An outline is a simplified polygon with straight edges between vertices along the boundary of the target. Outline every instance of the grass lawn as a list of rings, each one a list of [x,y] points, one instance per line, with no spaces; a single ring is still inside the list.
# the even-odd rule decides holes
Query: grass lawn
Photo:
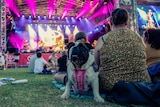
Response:
[[[52,84],[53,79],[53,75],[45,75],[31,74],[29,73],[27,68],[19,68],[13,69],[15,68],[9,68],[8,70],[4,71],[5,70],[0,70],[0,78],[4,78],[9,77],[15,78],[16,80],[21,79],[28,79],[29,82],[25,84],[14,84],[13,86],[9,80],[6,85],[0,86],[0,107],[120,107],[122,106],[118,105],[108,102],[102,103],[98,103],[91,99],[76,99],[71,97],[68,99],[61,99],[60,96],[63,92],[57,88]]]

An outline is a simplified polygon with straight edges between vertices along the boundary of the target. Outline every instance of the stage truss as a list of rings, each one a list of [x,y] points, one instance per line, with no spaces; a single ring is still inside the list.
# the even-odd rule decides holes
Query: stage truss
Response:
[[[0,24],[1,22],[0,27],[0,46],[2,50],[6,50],[6,1],[4,0],[0,0],[0,9],[1,7],[0,15],[1,19],[0,17]]]

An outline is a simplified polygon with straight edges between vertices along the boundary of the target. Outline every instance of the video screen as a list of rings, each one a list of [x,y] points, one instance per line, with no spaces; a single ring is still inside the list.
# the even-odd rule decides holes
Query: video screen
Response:
[[[140,29],[157,28],[160,28],[160,6],[146,5],[137,5],[137,9],[138,23]]]

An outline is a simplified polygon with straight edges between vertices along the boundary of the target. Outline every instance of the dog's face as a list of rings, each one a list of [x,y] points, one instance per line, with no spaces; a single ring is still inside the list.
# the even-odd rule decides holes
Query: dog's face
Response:
[[[77,70],[81,69],[81,67],[85,62],[86,61],[81,61],[77,55],[72,55],[72,63]]]
[[[89,57],[89,49],[85,44],[79,43],[77,46],[73,47],[71,55],[71,61],[72,63],[76,69],[80,69],[82,66],[82,65],[86,63]]]

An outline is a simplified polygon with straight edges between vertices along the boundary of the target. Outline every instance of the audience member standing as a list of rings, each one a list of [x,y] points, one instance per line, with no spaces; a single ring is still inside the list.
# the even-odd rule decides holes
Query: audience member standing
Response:
[[[128,11],[122,8],[117,8],[112,12],[110,20],[112,31],[111,31],[99,38],[95,49],[95,56],[96,62],[99,66],[99,72],[100,86],[102,90],[111,90],[114,85],[119,81],[133,82],[136,81],[150,81],[150,78],[147,71],[145,47],[140,36],[138,34],[131,30],[127,28],[127,27],[129,20],[129,16]]]
[[[9,51],[7,51],[4,53],[5,65],[4,69],[5,71],[8,67],[8,59]]]
[[[1,51],[0,53],[0,66],[4,71],[5,69],[5,59],[3,54],[2,53]]]
[[[37,58],[37,53],[41,53],[41,50],[39,49],[37,49],[36,52],[31,58],[29,62],[29,67],[28,65],[29,71],[29,72],[34,73],[34,67],[35,61]]]

